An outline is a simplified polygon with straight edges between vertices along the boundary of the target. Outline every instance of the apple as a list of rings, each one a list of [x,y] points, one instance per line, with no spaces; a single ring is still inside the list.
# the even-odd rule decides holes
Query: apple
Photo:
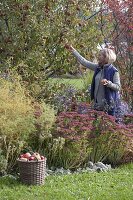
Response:
[[[28,161],[28,159],[23,157],[19,159],[23,161]]]
[[[35,157],[34,156],[30,156],[29,159],[29,161],[35,160]]]
[[[41,160],[41,157],[39,153],[35,152],[32,156],[34,156],[37,160]]]
[[[28,152],[24,154],[23,153],[23,157],[29,159],[29,157],[32,155]]]
[[[46,158],[43,156],[41,156],[41,160],[44,160]]]
[[[45,156],[41,156],[38,152],[33,153],[32,156],[28,151],[27,153],[21,154],[19,158],[20,160],[25,161],[32,161],[45,160]]]
[[[22,154],[21,153],[20,158],[24,158],[24,154]]]

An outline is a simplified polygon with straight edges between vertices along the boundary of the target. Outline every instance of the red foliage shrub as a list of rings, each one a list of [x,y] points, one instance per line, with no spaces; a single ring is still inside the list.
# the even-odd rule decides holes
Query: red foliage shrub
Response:
[[[64,138],[68,141],[78,142],[79,141],[86,140],[88,143],[88,145],[92,150],[90,154],[88,154],[88,159],[94,162],[100,161],[104,161],[109,160],[107,161],[113,164],[117,164],[124,161],[129,149],[130,149],[130,155],[131,155],[131,150],[133,153],[133,146],[129,145],[133,140],[133,126],[129,123],[128,122],[130,122],[129,117],[130,119],[132,115],[128,116],[128,121],[126,124],[119,124],[115,122],[115,117],[109,115],[103,112],[90,109],[86,110],[84,109],[84,114],[81,114],[77,112],[63,112],[58,115],[56,123],[57,128],[53,136],[58,137],[62,137]],[[128,155],[128,160],[129,162],[132,158],[133,157],[129,156]]]
[[[99,136],[99,135],[108,133],[112,134],[113,133],[122,134],[129,137],[133,137],[133,127],[128,124],[119,124],[115,122],[115,118],[103,112],[89,109],[86,114],[80,114],[77,112],[63,112],[58,115],[56,123],[57,127],[57,131],[56,136],[60,136],[66,138],[68,138],[74,140],[79,140],[83,138],[89,138],[94,137],[94,138]]]

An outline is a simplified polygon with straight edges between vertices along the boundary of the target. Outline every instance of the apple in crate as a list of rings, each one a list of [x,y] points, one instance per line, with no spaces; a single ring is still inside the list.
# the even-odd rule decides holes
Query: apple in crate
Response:
[[[46,158],[43,156],[41,156],[41,160],[44,160]]]
[[[20,160],[24,161],[28,161],[28,159],[23,157],[20,157]]]
[[[41,157],[39,153],[36,152],[31,155],[34,156],[35,160],[41,160]]]
[[[29,161],[34,161],[35,159],[35,157],[31,155],[29,158]]]
[[[24,154],[21,154],[19,158],[19,159],[24,158]]]
[[[23,157],[29,159],[31,156],[32,155],[28,152],[24,154],[23,153]]]
[[[24,154],[21,154],[19,158],[19,159],[24,161],[28,161],[30,156],[32,155],[28,152]]]

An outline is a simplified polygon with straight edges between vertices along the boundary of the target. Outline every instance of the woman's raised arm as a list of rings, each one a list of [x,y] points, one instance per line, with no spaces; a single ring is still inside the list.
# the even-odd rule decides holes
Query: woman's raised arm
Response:
[[[91,70],[95,71],[95,69],[99,66],[97,65],[99,64],[95,63],[89,61],[79,54],[77,50],[75,49],[70,45],[66,44],[65,47],[67,49],[74,55],[81,64]]]

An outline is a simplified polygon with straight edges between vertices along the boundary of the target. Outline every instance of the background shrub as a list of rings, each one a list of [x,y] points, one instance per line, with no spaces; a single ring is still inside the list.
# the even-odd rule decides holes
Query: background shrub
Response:
[[[14,164],[14,162],[24,145],[26,141],[26,140],[31,132],[35,131],[35,127],[34,124],[35,120],[34,115],[34,110],[32,106],[31,105],[31,101],[30,97],[27,97],[25,89],[22,87],[19,80],[15,79],[14,82],[9,81],[2,79],[0,79],[0,94],[1,92],[0,99],[0,148],[2,151],[2,153],[8,164],[7,166],[7,170],[10,170]]]
[[[44,156],[45,154],[44,148],[46,145],[46,143],[52,136],[51,132],[56,118],[55,115],[55,110],[49,105],[44,102],[40,102],[42,103],[36,103],[34,104],[35,112],[35,119],[36,117],[35,125],[36,129],[35,131],[30,133],[28,140],[28,146],[34,151],[36,151],[42,153]]]
[[[2,166],[0,163],[0,170],[3,174],[3,170],[10,173],[16,163],[16,160],[23,149],[27,148],[27,150],[33,146],[33,150],[41,148],[41,145],[44,139],[51,137],[50,130],[54,122],[55,118],[55,114],[54,110],[49,106],[43,102],[38,103],[32,98],[30,96],[28,92],[24,87],[19,77],[15,76],[14,79],[14,83],[12,77],[10,77],[10,81],[4,79],[0,79],[0,123],[0,156],[2,161],[3,159]]]

